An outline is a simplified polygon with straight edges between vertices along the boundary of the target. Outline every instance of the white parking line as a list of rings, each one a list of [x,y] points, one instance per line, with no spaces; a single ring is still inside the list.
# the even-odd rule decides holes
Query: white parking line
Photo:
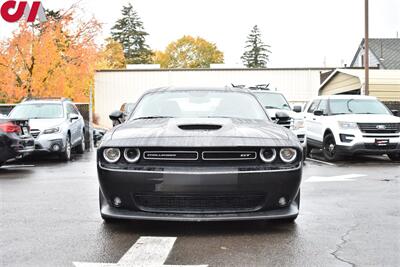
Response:
[[[77,267],[146,267],[159,267],[163,266],[172,267],[164,264],[177,238],[175,237],[140,237],[136,243],[131,247],[119,261],[119,262],[115,264],[107,263],[90,263],[74,262],[73,264]],[[185,265],[185,267],[206,267],[209,265],[199,265],[193,266]],[[173,267],[178,267],[178,265],[174,265]]]
[[[15,169],[24,168],[28,168],[35,167],[35,165],[5,165],[0,168],[9,169]]]
[[[338,166],[335,164],[331,163],[315,159],[311,158],[307,158],[306,160],[307,160],[319,163],[324,164],[331,166]]]
[[[349,182],[354,181],[354,178],[358,178],[367,176],[368,175],[358,174],[347,174],[349,175],[331,176],[325,176],[327,177],[321,176],[312,176],[304,182],[307,182],[305,183],[324,182]]]

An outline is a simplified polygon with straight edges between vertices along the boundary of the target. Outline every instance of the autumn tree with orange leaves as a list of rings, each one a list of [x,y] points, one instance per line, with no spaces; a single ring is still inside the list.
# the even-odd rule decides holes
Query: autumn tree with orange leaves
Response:
[[[33,25],[21,22],[18,29],[10,39],[0,42],[0,102],[6,102],[13,103],[21,101],[24,97],[68,97],[77,102],[87,102],[89,98],[89,88],[93,83],[95,67],[100,55],[95,40],[101,28],[101,24],[94,19],[84,21],[75,18],[79,10],[76,5],[62,13],[54,12],[49,16],[47,22]]]

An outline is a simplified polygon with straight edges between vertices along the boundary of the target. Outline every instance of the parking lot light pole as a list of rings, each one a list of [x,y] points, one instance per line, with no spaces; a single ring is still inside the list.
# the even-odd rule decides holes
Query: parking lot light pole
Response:
[[[365,29],[364,50],[364,58],[365,78],[365,88],[364,92],[368,97],[369,93],[369,0],[365,0]]]

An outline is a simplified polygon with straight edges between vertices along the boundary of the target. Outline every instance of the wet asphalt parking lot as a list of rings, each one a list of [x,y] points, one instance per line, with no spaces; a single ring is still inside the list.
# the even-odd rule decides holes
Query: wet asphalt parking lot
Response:
[[[235,222],[201,223],[151,222],[123,222],[109,225],[102,222],[98,210],[98,186],[94,153],[87,153],[82,156],[76,156],[72,162],[65,164],[52,159],[37,159],[21,162],[14,166],[0,168],[0,196],[1,200],[0,235],[0,266],[147,266],[155,258],[160,258],[160,265],[257,266],[400,266],[400,164],[391,162],[385,157],[361,157],[331,165],[313,160],[307,160],[303,175],[301,213],[295,224],[284,224],[273,222]],[[128,253],[136,242],[143,245],[138,252]],[[140,237],[159,237],[153,245]],[[93,263],[85,265],[77,262]]]

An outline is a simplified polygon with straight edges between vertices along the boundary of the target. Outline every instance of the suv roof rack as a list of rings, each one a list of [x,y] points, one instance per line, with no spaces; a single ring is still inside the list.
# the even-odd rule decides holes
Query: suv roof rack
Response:
[[[262,90],[271,91],[270,87],[269,89],[270,84],[261,84],[257,85],[248,87],[249,90]]]
[[[237,85],[232,83],[231,86],[234,88],[244,89],[253,90],[260,90],[271,91],[270,87],[269,89],[270,84],[261,84],[253,86],[249,86],[249,87],[245,85]]]
[[[23,98],[22,102],[31,101],[44,101],[42,100],[47,101],[45,100],[54,101],[73,101],[69,98],[61,97],[28,97],[24,99]]]

